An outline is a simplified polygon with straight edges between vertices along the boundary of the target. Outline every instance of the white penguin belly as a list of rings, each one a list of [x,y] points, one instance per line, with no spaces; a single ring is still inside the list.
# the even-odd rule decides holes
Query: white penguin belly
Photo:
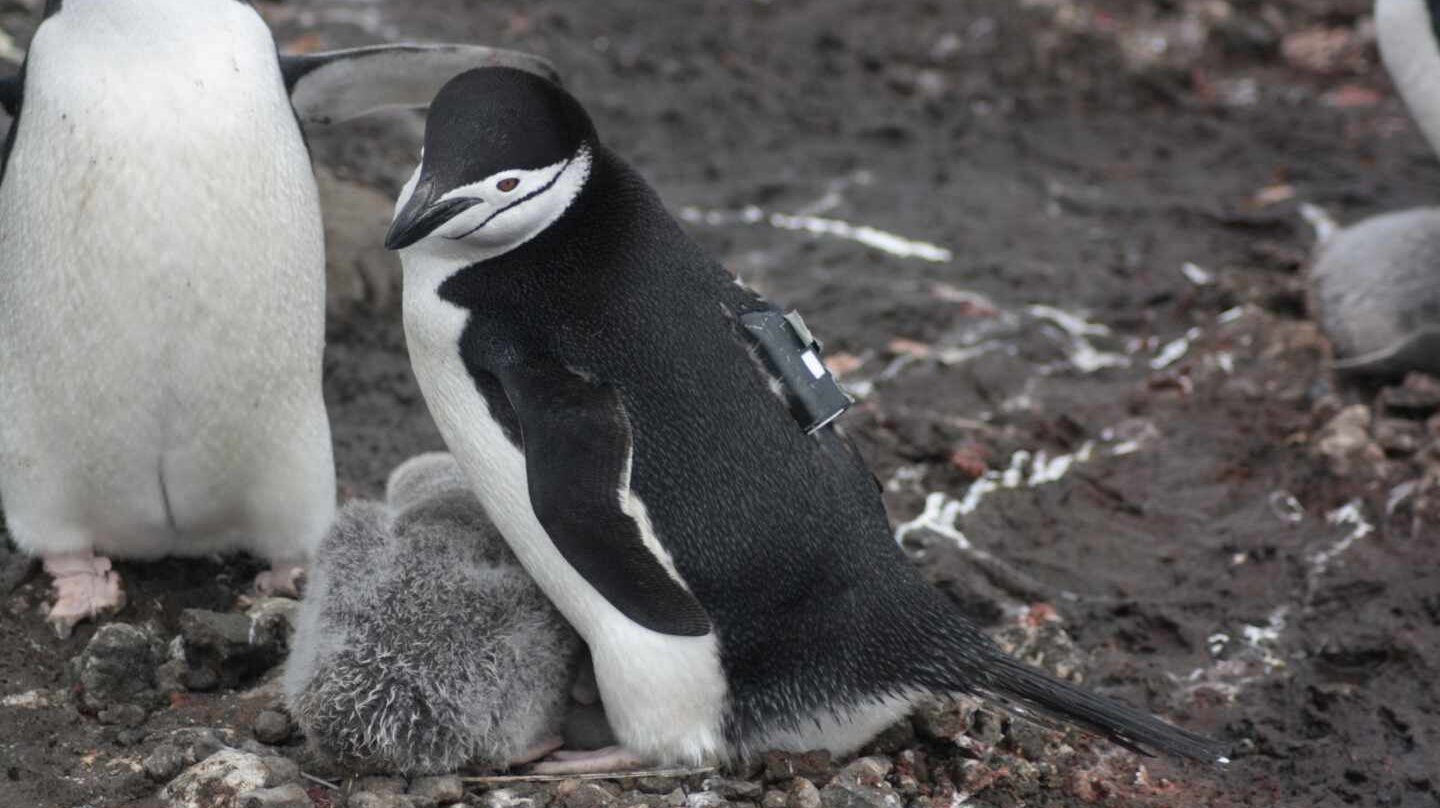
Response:
[[[101,4],[71,3],[41,27],[32,46],[21,119],[0,194],[0,478],[10,530],[25,548],[49,553],[85,549],[123,556],[194,554],[244,546],[272,558],[302,558],[318,543],[334,513],[333,460],[320,386],[324,304],[324,248],[316,188],[305,148],[278,73],[272,38],[245,3],[168,3],[165,36],[141,36],[132,28],[147,21],[134,0]]]
[[[683,637],[661,634],[639,626],[614,607],[562,557],[536,516],[530,502],[524,454],[510,443],[464,366],[457,345],[470,313],[441,299],[436,292],[439,280],[423,279],[407,265],[404,299],[407,341],[413,367],[429,408],[449,447],[467,473],[480,500],[524,567],[589,645],[602,699],[617,739],[634,751],[660,761],[694,763],[729,756],[722,730],[727,691],[715,635]]]

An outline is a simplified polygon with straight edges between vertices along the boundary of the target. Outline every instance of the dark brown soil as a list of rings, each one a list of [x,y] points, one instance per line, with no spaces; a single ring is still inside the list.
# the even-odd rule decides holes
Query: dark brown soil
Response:
[[[702,0],[668,3],[315,0],[263,6],[285,44],[332,47],[395,38],[485,41],[548,55],[594,114],[604,139],[643,171],[704,244],[751,284],[801,310],[863,401],[845,420],[887,488],[889,512],[919,564],[971,614],[996,629],[1057,612],[1090,686],[1236,744],[1235,762],[1221,770],[1136,760],[1079,737],[1044,788],[1003,773],[975,792],[973,805],[1440,806],[1440,422],[1423,406],[1391,412],[1410,425],[1384,423],[1376,388],[1344,385],[1326,369],[1327,347],[1306,312],[1302,265],[1315,240],[1299,209],[1317,204],[1344,222],[1430,200],[1440,169],[1400,107],[1367,39],[1361,0],[1254,0],[1213,3],[1150,0]],[[59,642],[42,625],[43,582],[35,575],[0,604],[0,697],[56,692],[54,707],[0,706],[0,807],[121,805],[156,791],[137,763],[169,728],[191,724],[241,729],[270,698],[262,693],[186,694],[129,736],[64,702],[66,667],[95,629]],[[396,462],[440,443],[408,368],[396,309],[360,305],[332,323],[326,378],[341,480],[348,495],[375,495]],[[131,597],[123,621],[156,620],[168,638],[183,607],[230,608],[256,568],[249,560],[121,564]],[[311,135],[317,159],[344,177],[394,193],[418,150],[416,118],[396,116]],[[852,241],[714,217],[750,206],[871,226],[951,250],[949,261],[900,257]],[[1352,454],[1323,439],[1342,405],[1377,405],[1361,426],[1362,442],[1390,428],[1419,437]],[[22,45],[34,23],[14,7],[0,18]],[[1151,60],[1127,54],[1168,31],[1170,48]],[[1080,335],[1065,330],[1066,314],[1093,325]],[[1200,285],[1181,270],[1188,262],[1211,278]],[[1097,354],[1118,366],[1086,371]],[[1201,31],[1191,48],[1175,31]],[[1327,30],[1336,47],[1314,54]]]

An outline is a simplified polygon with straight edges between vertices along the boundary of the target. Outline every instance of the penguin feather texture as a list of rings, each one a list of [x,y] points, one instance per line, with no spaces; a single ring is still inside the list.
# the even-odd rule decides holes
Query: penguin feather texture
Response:
[[[425,773],[451,772],[467,763],[499,766],[559,731],[569,699],[580,641],[515,559],[473,495],[456,462],[446,453],[415,456],[391,473],[385,504],[357,501],[344,506],[330,535],[321,543],[283,682],[288,704],[310,741],[325,753],[356,769]]]

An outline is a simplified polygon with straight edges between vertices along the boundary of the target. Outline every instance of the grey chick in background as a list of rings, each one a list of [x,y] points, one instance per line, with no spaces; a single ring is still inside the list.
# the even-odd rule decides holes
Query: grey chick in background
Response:
[[[354,501],[342,509],[332,530],[320,546],[302,608],[283,684],[288,705],[313,746],[350,768],[411,773],[451,772],[463,765],[502,766],[548,751],[564,720],[581,647],[579,639],[515,559],[474,496],[453,457],[443,452],[412,457],[390,474],[386,504]]]
[[[1321,325],[1335,347],[1337,370],[1363,375],[1397,378],[1412,370],[1440,373],[1440,207],[1425,207],[1373,216],[1323,239],[1310,273],[1311,299]],[[1440,5],[1426,0],[1376,0],[1375,21],[1380,52],[1386,68],[1417,126],[1433,149],[1440,153],[1440,34]]]

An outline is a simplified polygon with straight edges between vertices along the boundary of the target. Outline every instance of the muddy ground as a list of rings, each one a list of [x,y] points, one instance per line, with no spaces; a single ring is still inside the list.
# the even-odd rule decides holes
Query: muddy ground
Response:
[[[696,237],[750,283],[803,312],[861,403],[845,420],[883,481],[896,531],[927,574],[980,622],[1013,638],[1027,626],[1064,630],[1037,662],[1065,666],[1093,687],[1235,744],[1234,762],[1224,770],[1134,758],[1077,735],[1037,747],[1013,740],[983,754],[924,737],[907,743],[933,763],[915,790],[890,774],[911,805],[1030,805],[1440,805],[1440,417],[1440,397],[1424,378],[1390,389],[1335,380],[1303,293],[1303,264],[1316,238],[1301,209],[1312,204],[1343,222],[1432,199],[1440,171],[1379,68],[1364,0],[844,0],[629,3],[293,0],[260,6],[287,49],[311,49],[408,38],[476,40],[528,49],[552,58],[596,119],[603,137],[648,176]],[[378,250],[386,209],[418,150],[419,118],[399,114],[310,135],[332,220],[332,322],[325,380],[344,495],[376,495],[394,463],[440,443],[406,363],[391,260]],[[151,804],[159,785],[140,762],[177,726],[231,727],[248,739],[255,714],[275,700],[267,688],[177,693],[141,721],[95,715],[73,696],[67,666],[94,634],[91,625],[60,642],[43,627],[44,584],[35,574],[4,598],[0,626],[0,807]],[[230,610],[258,565],[234,559],[121,566],[132,604],[117,618],[174,636],[182,607]],[[34,25],[30,10],[11,0],[0,19],[21,48]],[[839,227],[807,216],[885,231],[806,232]],[[317,786],[318,805],[341,797]]]

